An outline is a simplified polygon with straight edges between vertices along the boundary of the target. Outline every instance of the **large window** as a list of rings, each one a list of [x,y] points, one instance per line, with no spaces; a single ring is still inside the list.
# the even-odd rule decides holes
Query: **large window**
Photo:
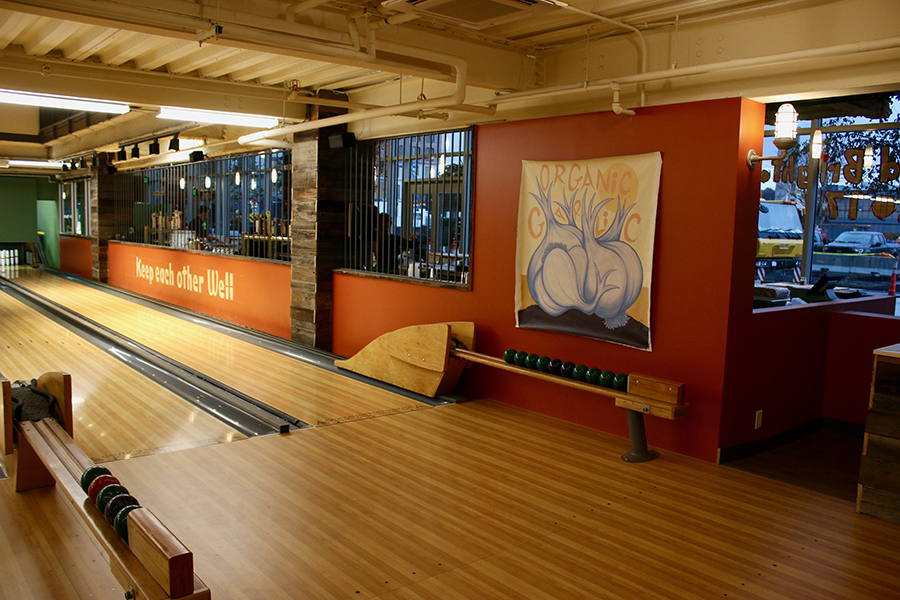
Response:
[[[888,291],[896,257],[900,254],[900,104],[900,97],[894,95],[884,98],[882,118],[843,116],[800,121],[799,142],[785,160],[763,163],[759,235],[757,250],[757,278],[766,281],[798,281],[805,277],[813,284],[824,274],[841,278],[839,285],[881,291]],[[819,160],[810,160],[810,139],[814,130],[821,130],[823,139],[822,154]],[[779,153],[768,136],[763,150],[768,157]]]
[[[467,129],[359,142],[354,148],[348,164],[345,268],[365,272],[456,286],[468,286],[471,250],[472,129]]]
[[[290,261],[290,223],[291,157],[289,150],[276,150],[204,160],[192,163],[123,172],[115,175],[115,239],[172,247]]]
[[[90,234],[89,228],[90,218],[89,214],[90,204],[90,178],[61,182],[59,187],[60,227],[60,233],[85,236]]]

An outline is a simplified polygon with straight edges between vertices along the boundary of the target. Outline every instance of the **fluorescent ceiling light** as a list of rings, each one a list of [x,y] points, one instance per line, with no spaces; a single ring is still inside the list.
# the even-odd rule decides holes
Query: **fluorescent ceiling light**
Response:
[[[167,119],[226,125],[233,125],[263,128],[271,128],[278,124],[278,119],[273,117],[201,110],[167,107],[162,107],[157,117],[163,119]]]
[[[31,167],[61,169],[64,163],[56,162],[11,159],[8,162],[8,166]]]
[[[102,113],[124,114],[130,111],[130,107],[126,104],[61,96],[37,94],[4,90],[0,90],[0,103],[15,104],[33,106]]]

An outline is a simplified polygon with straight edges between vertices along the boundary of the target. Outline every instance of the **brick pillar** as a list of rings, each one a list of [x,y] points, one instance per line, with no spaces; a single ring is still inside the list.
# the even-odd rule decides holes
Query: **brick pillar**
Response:
[[[330,351],[332,346],[333,270],[341,266],[344,240],[344,184],[346,149],[329,149],[328,136],[347,131],[345,125],[295,134],[292,161],[291,235],[292,239],[291,327],[293,341]]]

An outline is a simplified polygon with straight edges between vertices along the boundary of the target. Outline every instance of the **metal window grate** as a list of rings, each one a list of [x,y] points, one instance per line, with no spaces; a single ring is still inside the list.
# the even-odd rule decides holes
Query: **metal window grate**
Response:
[[[291,240],[290,236],[291,154],[283,149],[204,160],[197,162],[121,172],[114,175],[115,208],[114,213],[114,235],[116,239],[148,244],[286,261],[290,260]]]
[[[459,130],[358,142],[348,160],[346,228],[344,268],[418,280],[468,286],[471,250],[471,229],[472,141],[474,129]]]

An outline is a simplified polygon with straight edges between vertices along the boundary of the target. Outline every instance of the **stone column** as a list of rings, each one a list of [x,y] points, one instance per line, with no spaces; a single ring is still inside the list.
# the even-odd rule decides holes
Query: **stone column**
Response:
[[[105,283],[108,283],[108,241],[114,237],[114,180],[113,175],[114,169],[110,169],[111,161],[111,155],[103,153],[98,155],[99,165],[92,168],[90,194],[90,227],[92,242],[92,279]]]
[[[292,161],[291,235],[292,239],[291,327],[293,341],[330,351],[332,343],[332,271],[342,266],[344,238],[344,181],[347,150],[343,148],[330,149],[328,137],[346,131],[346,126],[335,127],[295,134]]]

